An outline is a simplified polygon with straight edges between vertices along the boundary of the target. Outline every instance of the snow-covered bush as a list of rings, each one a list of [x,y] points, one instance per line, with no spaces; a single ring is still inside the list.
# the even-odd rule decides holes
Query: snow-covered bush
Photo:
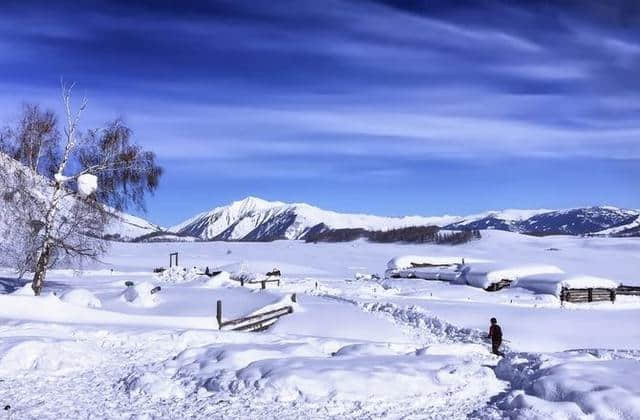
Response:
[[[161,272],[156,274],[156,277],[159,281],[169,283],[175,283],[173,284],[189,282],[199,278],[202,276],[202,271],[196,267],[187,268],[180,266],[173,266]]]
[[[151,292],[155,287],[154,285],[148,282],[143,282],[126,288],[121,296],[126,301],[136,306],[145,307],[152,307],[158,304],[159,302],[157,294],[152,294]]]
[[[101,301],[90,291],[86,289],[73,289],[64,293],[61,297],[61,301],[68,303],[78,306],[94,308],[101,308]]]

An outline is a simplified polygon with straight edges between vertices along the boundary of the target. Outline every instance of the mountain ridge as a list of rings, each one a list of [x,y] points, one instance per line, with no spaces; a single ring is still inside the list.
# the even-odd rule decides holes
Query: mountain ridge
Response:
[[[532,234],[556,234],[579,235],[592,234],[627,225],[635,228],[634,220],[640,219],[640,211],[609,206],[580,207],[558,210],[543,209],[533,210],[508,209],[497,211],[489,211],[469,216],[421,216],[387,217],[362,214],[342,213],[326,210],[304,203],[287,203],[279,201],[269,201],[250,196],[244,199],[200,213],[170,228],[169,232],[196,237],[205,240],[269,241],[279,239],[303,239],[308,232],[320,229],[330,229],[361,228],[369,231],[433,225],[450,230],[476,230],[493,229]]]

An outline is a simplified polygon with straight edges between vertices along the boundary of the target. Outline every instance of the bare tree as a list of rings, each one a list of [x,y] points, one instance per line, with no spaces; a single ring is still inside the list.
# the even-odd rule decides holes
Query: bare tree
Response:
[[[19,122],[15,129],[5,128],[0,132],[0,151],[4,152],[32,170],[51,175],[56,164],[59,139],[59,133],[57,129],[57,119],[54,112],[50,110],[43,111],[37,104],[24,104]]]
[[[22,253],[21,264],[14,264],[22,271],[34,270],[32,287],[36,296],[42,292],[47,269],[61,262],[77,263],[87,259],[95,259],[105,251],[104,230],[115,210],[126,209],[130,204],[143,209],[145,194],[156,189],[162,172],[152,152],[145,151],[131,141],[131,131],[120,119],[110,123],[104,128],[84,134],[79,132],[79,121],[87,106],[86,98],[75,111],[71,100],[72,86],[62,85],[62,96],[65,112],[64,128],[61,137],[57,135],[55,114],[42,114],[37,107],[28,108],[18,130],[10,134],[13,139],[13,157],[23,165],[15,163],[2,180],[5,204],[9,206],[19,222],[8,228]],[[11,152],[7,147],[6,141],[2,147],[5,152]]]
[[[1,154],[0,159],[0,189],[2,193],[2,212],[0,216],[0,234],[3,239],[0,243],[0,264],[16,268],[21,278],[26,271],[33,270],[38,243],[38,233],[42,224],[42,210],[45,204],[44,197],[34,193],[38,191],[43,191],[47,186],[46,180],[37,176],[29,169],[5,154]]]

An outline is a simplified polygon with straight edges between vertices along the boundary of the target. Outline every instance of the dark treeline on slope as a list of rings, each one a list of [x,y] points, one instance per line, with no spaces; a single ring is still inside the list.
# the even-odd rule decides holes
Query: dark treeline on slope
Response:
[[[138,237],[132,240],[132,242],[172,242],[179,241],[185,238],[194,238],[186,234],[171,232],[160,230],[161,231],[152,232]],[[106,239],[117,241],[121,240],[120,235],[117,234],[113,235],[109,235]]]
[[[465,243],[475,239],[481,239],[480,230],[451,231],[443,231],[437,226],[418,226],[386,230],[382,231],[370,231],[360,228],[329,229],[323,225],[322,227],[316,228],[309,231],[305,236],[305,242],[344,242],[353,241],[359,239],[366,239],[372,242],[381,243],[392,243],[396,242],[415,243],[424,243],[447,244],[453,245]]]

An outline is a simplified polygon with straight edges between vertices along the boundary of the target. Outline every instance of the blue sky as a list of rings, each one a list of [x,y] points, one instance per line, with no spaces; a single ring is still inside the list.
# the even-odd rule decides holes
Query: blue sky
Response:
[[[156,196],[148,198],[148,218],[160,224],[173,224],[198,212],[250,195],[286,201],[303,201],[330,209],[388,215],[421,214],[463,214],[498,208],[552,208],[602,204],[640,208],[640,5],[634,1],[561,0],[557,1],[359,1],[351,0],[303,1],[171,1],[52,2],[8,0],[0,4],[0,121],[15,119],[23,101],[37,102],[58,109],[59,77],[78,82],[77,93],[88,96],[89,106],[84,123],[89,128],[121,115],[134,130],[136,140],[156,152],[166,172]]]

